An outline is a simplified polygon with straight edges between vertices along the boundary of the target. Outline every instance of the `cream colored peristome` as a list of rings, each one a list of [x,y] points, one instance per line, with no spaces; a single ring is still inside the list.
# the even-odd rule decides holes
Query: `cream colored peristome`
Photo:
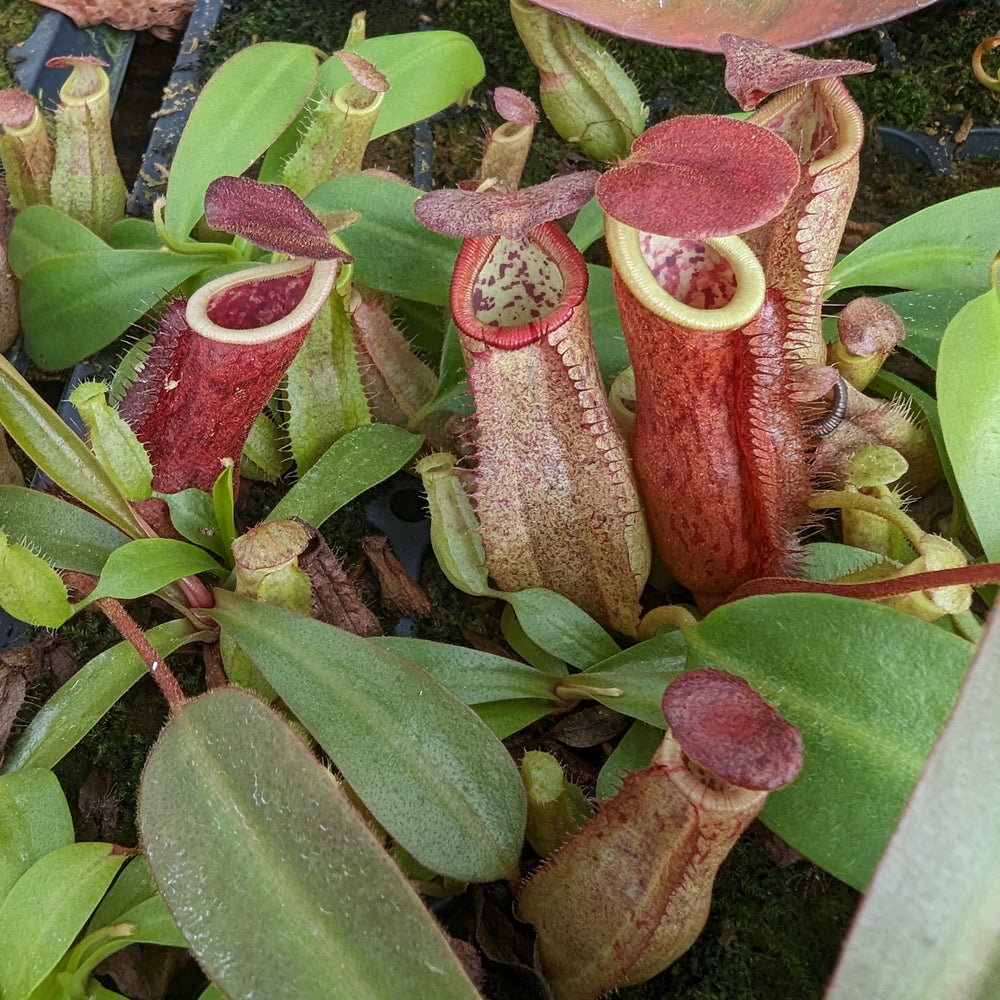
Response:
[[[721,255],[731,265],[736,281],[736,292],[724,307],[713,309],[700,309],[687,305],[669,294],[654,279],[639,247],[639,230],[605,215],[606,242],[615,267],[635,297],[655,315],[693,331],[717,332],[734,329],[745,325],[757,316],[763,305],[766,288],[764,272],[755,255],[744,241],[736,236],[699,240]]]
[[[208,339],[232,344],[255,345],[274,341],[286,336],[310,322],[332,290],[339,267],[339,261],[296,258],[284,262],[256,267],[233,275],[226,275],[205,284],[190,297],[185,312],[186,321],[194,332]],[[222,327],[210,320],[207,313],[209,303],[215,295],[243,283],[270,279],[298,273],[314,265],[313,276],[298,305],[284,317],[266,326],[246,329],[234,329]]]

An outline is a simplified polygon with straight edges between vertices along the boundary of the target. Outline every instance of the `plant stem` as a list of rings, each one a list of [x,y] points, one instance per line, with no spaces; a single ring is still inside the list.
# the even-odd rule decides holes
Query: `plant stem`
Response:
[[[146,665],[150,674],[160,688],[172,711],[187,699],[172,672],[153,647],[145,633],[117,599],[103,596],[94,602],[115,626],[121,634],[133,647]]]

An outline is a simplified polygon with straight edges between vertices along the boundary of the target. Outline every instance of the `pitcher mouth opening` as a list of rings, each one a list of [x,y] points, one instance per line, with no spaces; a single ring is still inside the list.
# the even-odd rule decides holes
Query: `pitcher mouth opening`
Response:
[[[266,265],[216,279],[199,288],[188,300],[185,319],[195,333],[208,339],[232,344],[257,345],[280,339],[308,324],[331,291],[339,266],[339,260],[317,261],[299,258],[273,265]]]
[[[467,337],[503,349],[516,349],[538,341],[548,332],[563,325],[585,298],[587,283],[586,268],[576,249],[558,227],[548,224],[535,228],[521,238],[497,237],[466,240],[456,268],[452,288],[452,310],[456,323]]]
[[[606,216],[605,224],[608,247],[618,272],[636,298],[654,314],[692,330],[721,331],[742,327],[758,314],[764,302],[765,284],[763,271],[754,254],[743,240],[734,236],[701,240],[683,239],[640,231]]]

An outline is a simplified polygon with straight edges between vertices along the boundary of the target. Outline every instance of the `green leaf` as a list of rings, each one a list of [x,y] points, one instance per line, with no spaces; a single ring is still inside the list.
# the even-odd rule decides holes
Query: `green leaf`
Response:
[[[5,760],[4,772],[19,772],[28,769],[54,767],[93,727],[128,689],[147,673],[145,665],[129,642],[121,642],[93,658],[58,689],[42,706]],[[195,631],[186,619],[167,622],[148,630],[146,634],[158,654],[165,657],[184,644],[211,637]]]
[[[418,221],[413,211],[413,204],[422,192],[397,181],[372,175],[354,174],[336,178],[320,184],[305,199],[310,208],[317,213],[351,210],[362,211],[362,219],[339,234],[347,248],[355,258],[354,277],[359,283],[410,299],[442,305],[447,304],[452,273],[461,240],[430,232]]]
[[[473,707],[475,712],[489,727],[499,739],[503,739],[525,728],[550,713],[552,709],[551,701],[537,699],[518,699],[514,700],[481,703]]]
[[[761,817],[773,831],[814,862],[855,888],[864,889],[954,701],[972,653],[971,644],[928,623],[881,605],[820,594],[752,597],[717,608],[700,623],[684,631],[690,650],[688,667],[711,665],[743,677],[803,733],[805,764],[795,783],[770,795]],[[776,632],[775,623],[795,623]]]
[[[108,558],[97,585],[85,601],[91,603],[101,597],[131,599],[147,595],[181,578],[203,572],[211,572],[221,576],[226,573],[218,561],[203,549],[180,540],[165,538],[145,538],[128,542],[114,551]]]
[[[603,382],[608,389],[616,376],[631,364],[625,344],[613,288],[612,273],[609,267],[588,264],[589,281],[587,299],[597,356]]]
[[[116,249],[157,249],[162,246],[162,242],[154,224],[150,220],[135,218],[125,218],[116,223],[112,228],[108,236],[108,244]]]
[[[432,918],[330,776],[277,715],[248,693],[230,687],[186,704],[174,713],[148,759],[140,793],[139,820],[153,875],[198,961],[228,997],[262,996],[272,1000],[395,1000],[400,997],[433,997],[437,1000],[476,1000],[477,996]]]
[[[524,792],[515,766],[503,746],[477,716],[442,685],[412,663],[364,639],[311,619],[218,590],[212,616],[248,653],[291,710],[328,753],[358,796],[402,847],[427,868],[463,880],[489,880],[508,876],[517,870],[525,819]]]
[[[144,534],[143,528],[130,506],[88,448],[31,387],[6,358],[0,355],[0,423],[30,459],[71,496],[115,526],[132,535]]]
[[[18,278],[23,278],[30,269],[45,260],[91,251],[106,251],[109,245],[81,223],[47,205],[33,205],[16,214],[7,249],[10,268]]]
[[[312,93],[317,77],[317,60],[313,47],[280,41],[250,45],[235,54],[216,70],[196,101],[175,152],[169,176],[164,217],[166,231],[176,242],[184,241],[202,215],[205,191],[212,180],[224,175],[241,175],[273,142],[298,113]]]
[[[377,138],[426,118],[461,100],[485,75],[484,63],[474,43],[466,36],[453,31],[442,30],[372,37],[352,46],[351,50],[372,63],[388,77],[390,87],[385,96],[373,136]],[[331,59],[321,69],[321,80],[332,91],[350,80],[347,70],[339,60]]]
[[[443,408],[447,408],[466,413],[471,413],[471,407],[465,405],[469,392],[469,383],[460,344],[458,329],[453,320],[449,320],[440,348],[439,383],[434,398],[426,404],[422,412],[426,414]]]
[[[5,943],[0,952],[0,996],[7,998],[26,998],[45,978],[62,958],[98,903],[126,858],[124,854],[112,855],[112,845],[97,843],[71,843],[50,852],[33,864],[15,884],[0,907],[0,939]]]
[[[505,641],[517,655],[541,673],[557,678],[565,678],[568,673],[565,662],[549,653],[532,641],[524,631],[511,605],[506,604],[501,615],[501,630]]]
[[[53,565],[61,568],[98,576],[109,554],[127,541],[128,537],[91,512],[53,495],[22,487],[0,485],[0,530],[16,541],[26,541]]]
[[[553,690],[559,678],[541,672],[530,665],[514,659],[474,649],[425,640],[382,635],[372,641],[420,667],[443,684],[467,705],[477,706],[483,703],[521,698],[554,699]],[[566,677],[565,665],[561,676]]]
[[[235,498],[234,469],[232,465],[226,465],[213,484],[212,503],[214,522],[218,527],[218,534],[211,537],[218,547],[221,556],[228,566],[233,566],[232,544],[238,534],[235,519]]]
[[[626,773],[648,767],[655,752],[664,739],[664,729],[637,720],[621,739],[601,769],[594,793],[600,798],[605,799],[616,794]]]
[[[74,836],[72,819],[65,796],[56,777],[48,770],[34,768],[0,776],[0,904],[20,877],[37,861],[49,852],[73,842]]]
[[[68,367],[109,344],[166,296],[174,287],[193,275],[218,263],[219,257],[204,255],[183,255],[155,250],[120,250],[104,249],[45,260],[30,269],[21,280],[20,309],[27,353],[42,369],[53,370]]]
[[[964,304],[982,293],[982,287],[953,288],[895,293],[879,297],[897,311],[903,320],[906,328],[906,337],[899,346],[917,357],[934,370],[937,366],[937,359],[942,337],[948,324]]]
[[[826,294],[849,287],[874,286],[914,290],[985,287],[989,268],[997,251],[996,219],[1000,211],[1000,188],[991,188],[965,194],[937,204],[911,215],[876,234],[838,262],[831,274]]]
[[[568,233],[569,237],[574,244],[582,253],[592,244],[604,236],[604,214],[596,198],[592,197],[577,213],[572,226]]]
[[[988,777],[1000,770],[1000,633],[995,615],[967,676],[957,704],[897,827],[856,917],[826,1000],[908,1000],[940,997],[989,1000],[996,997],[1000,964],[1000,914],[995,903],[1000,892],[1000,786]]]
[[[329,517],[352,499],[386,479],[401,468],[415,455],[423,440],[422,436],[411,434],[397,427],[383,424],[373,424],[355,429],[335,442],[298,482],[285,495],[268,516],[267,520],[282,519],[297,516],[313,527],[318,527]]]
[[[136,929],[121,946],[133,943],[145,943],[186,948],[186,943],[169,912],[153,880],[146,857],[140,856],[131,860],[115,881],[101,902],[88,924],[87,932],[92,933],[102,928],[122,924],[132,924]]]
[[[189,541],[209,550],[221,559],[231,559],[231,553],[221,539],[212,497],[204,491],[196,488],[190,488],[171,494],[156,495],[165,502],[170,514],[170,521],[179,534]]]
[[[512,606],[525,633],[533,642],[554,656],[581,669],[586,669],[618,653],[620,649],[608,633],[593,619],[564,596],[542,588],[532,588],[527,590],[502,594],[503,598]]]
[[[601,696],[596,690],[592,696],[602,704],[619,712],[663,729],[666,725],[662,709],[662,698],[666,686],[683,668],[686,655],[686,646],[683,634],[677,630],[656,636],[618,653],[590,667],[584,673],[571,679],[584,684],[598,683],[602,686],[620,688],[623,693],[619,696]]]
[[[880,554],[852,546],[834,543],[816,542],[804,545],[804,557],[802,567],[802,575],[804,579],[819,581],[830,581],[846,575],[853,574],[885,560]]]
[[[947,329],[941,346],[937,379],[938,407],[944,439],[956,481],[970,520],[989,560],[1000,560],[1000,505],[996,502],[1000,492],[1000,432],[996,417],[1000,403],[1000,389],[996,375],[1000,365],[1000,295],[995,288],[973,300],[961,309]]]

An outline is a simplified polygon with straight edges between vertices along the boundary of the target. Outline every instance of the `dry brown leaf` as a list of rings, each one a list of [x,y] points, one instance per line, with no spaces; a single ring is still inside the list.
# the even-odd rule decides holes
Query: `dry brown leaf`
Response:
[[[403,616],[428,617],[432,614],[432,605],[425,591],[411,579],[388,545],[388,540],[382,536],[368,536],[362,540],[362,548],[380,585],[382,605],[387,612]]]
[[[118,29],[135,31],[148,30],[156,37],[167,40],[172,39],[183,32],[194,4],[193,0],[91,0],[34,0],[41,5],[59,11],[72,19],[79,29],[102,23],[106,23]]]
[[[382,634],[378,620],[361,599],[337,558],[318,531],[296,518],[309,535],[309,545],[298,558],[298,566],[308,574],[312,585],[311,614],[315,618],[361,636],[370,637]]]

